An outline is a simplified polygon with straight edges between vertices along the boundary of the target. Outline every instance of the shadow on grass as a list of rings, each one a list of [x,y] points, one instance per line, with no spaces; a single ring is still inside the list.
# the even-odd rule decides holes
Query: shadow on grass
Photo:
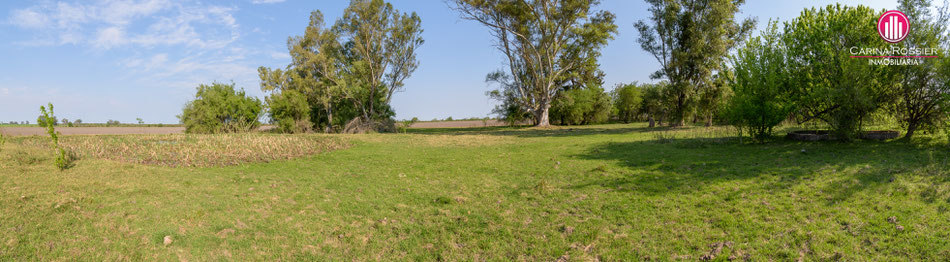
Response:
[[[846,200],[856,193],[877,188],[893,182],[896,174],[909,174],[915,176],[930,176],[921,170],[947,170],[948,150],[922,150],[911,144],[900,142],[860,142],[848,143],[828,142],[814,143],[777,140],[767,144],[745,144],[705,138],[690,139],[675,139],[670,142],[646,141],[600,144],[575,157],[583,159],[612,161],[622,168],[620,173],[572,185],[572,189],[600,187],[610,191],[631,192],[648,195],[657,195],[692,192],[711,186],[734,182],[756,181],[742,185],[760,191],[770,192],[789,188],[802,183],[819,186],[815,190],[824,194],[828,204]]]
[[[409,129],[408,133],[415,134],[438,135],[487,135],[506,136],[529,137],[561,137],[617,134],[638,133],[656,131],[668,131],[673,129],[666,127],[654,127],[652,128],[637,124],[614,124],[610,125],[590,126],[555,126],[548,128],[536,128],[531,126],[495,127],[450,128],[417,128]]]

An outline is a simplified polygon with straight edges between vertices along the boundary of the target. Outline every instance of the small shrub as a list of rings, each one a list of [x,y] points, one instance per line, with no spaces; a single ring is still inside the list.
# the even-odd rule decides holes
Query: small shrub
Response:
[[[60,148],[58,135],[54,127],[56,121],[43,121],[48,134],[51,138],[52,146],[56,151],[56,157],[55,164],[61,171],[69,168],[73,166],[73,163],[76,158],[72,153],[66,153],[68,152],[61,147]],[[48,108],[41,106],[41,115],[40,119],[48,120],[52,119],[56,119],[54,113],[52,103],[48,103]]]
[[[78,156],[72,151],[66,150],[58,147],[58,153],[55,160],[55,165],[61,170],[69,169],[75,166],[75,161],[78,160]]]
[[[285,91],[275,93],[266,98],[267,103],[271,120],[277,127],[278,131],[284,133],[301,133],[310,131],[313,126],[311,122],[311,109],[307,101],[306,96],[299,92],[294,90],[283,90]]]
[[[107,126],[117,126],[121,124],[119,121],[115,120],[108,120],[106,123]]]
[[[407,133],[409,128],[419,120],[417,119],[419,118],[415,117],[410,120],[402,121],[400,128],[401,129],[403,133]]]

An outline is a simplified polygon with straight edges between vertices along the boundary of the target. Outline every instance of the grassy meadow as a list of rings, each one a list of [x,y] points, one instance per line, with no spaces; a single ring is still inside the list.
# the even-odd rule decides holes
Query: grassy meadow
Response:
[[[292,260],[343,261],[386,260],[499,261],[778,260],[946,260],[950,255],[950,150],[944,135],[923,136],[911,143],[901,141],[840,143],[836,142],[793,142],[778,138],[764,145],[739,142],[731,128],[651,129],[640,123],[542,129],[524,128],[409,129],[407,134],[331,135],[273,135],[65,136],[60,142],[80,157],[73,168],[61,172],[52,165],[53,154],[43,137],[9,137],[0,154],[0,260]]]

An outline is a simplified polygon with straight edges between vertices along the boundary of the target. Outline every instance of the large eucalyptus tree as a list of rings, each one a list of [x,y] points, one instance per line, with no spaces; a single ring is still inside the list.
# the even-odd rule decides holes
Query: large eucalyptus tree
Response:
[[[262,90],[275,92],[273,99],[293,99],[291,103],[273,102],[285,105],[300,104],[297,95],[282,95],[285,90],[293,90],[305,96],[311,109],[309,114],[304,114],[295,109],[290,113],[276,114],[271,107],[271,116],[310,117],[314,124],[325,123],[324,128],[328,131],[335,130],[334,126],[358,117],[364,124],[391,118],[394,114],[389,104],[394,94],[404,88],[404,81],[418,68],[417,49],[423,44],[421,20],[415,13],[401,13],[390,4],[382,0],[352,0],[339,19],[327,29],[322,13],[318,11],[313,12],[304,35],[292,37],[287,41],[292,61],[286,70],[273,70],[262,67],[260,71]],[[343,117],[335,120],[335,116]]]
[[[504,103],[515,103],[515,105],[502,105],[506,108],[513,108],[515,113],[520,107],[533,115],[535,126],[550,126],[549,113],[553,101],[564,85],[573,82],[584,82],[584,76],[594,76],[597,72],[590,67],[596,68],[596,57],[600,55],[599,51],[616,32],[613,14],[606,11],[594,11],[593,7],[600,3],[596,0],[453,0],[454,6],[464,19],[475,21],[485,25],[496,39],[498,49],[504,54],[508,67],[507,72],[501,71],[489,74],[488,80],[500,84],[499,89],[488,94]]]

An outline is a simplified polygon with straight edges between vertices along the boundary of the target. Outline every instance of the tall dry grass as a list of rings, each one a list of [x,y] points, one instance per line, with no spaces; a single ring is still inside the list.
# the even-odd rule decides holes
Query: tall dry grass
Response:
[[[127,135],[105,136],[62,136],[60,142],[63,148],[74,152],[83,158],[98,158],[131,163],[173,167],[202,167],[235,165],[246,163],[265,162],[297,158],[348,147],[347,143],[338,138],[314,135],[231,134],[200,135],[184,134],[175,134],[171,135]],[[25,139],[22,144],[36,146],[48,146],[47,142],[37,139]]]

